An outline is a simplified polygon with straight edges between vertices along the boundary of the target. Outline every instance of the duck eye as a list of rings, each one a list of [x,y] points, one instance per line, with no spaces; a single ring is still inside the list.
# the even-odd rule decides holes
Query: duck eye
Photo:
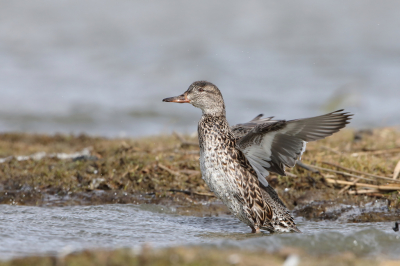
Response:
[[[200,92],[204,92],[204,89],[203,88],[199,88],[198,91]]]

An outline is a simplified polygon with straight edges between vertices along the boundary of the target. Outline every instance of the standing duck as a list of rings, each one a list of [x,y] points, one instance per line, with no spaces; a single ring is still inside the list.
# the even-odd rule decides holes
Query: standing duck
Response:
[[[246,224],[252,229],[252,233],[259,233],[261,229],[271,232],[301,232],[297,227],[292,216],[273,188],[268,184],[266,177],[272,172],[285,176],[285,167],[293,167],[304,151],[307,142],[325,138],[340,130],[348,123],[351,115],[340,110],[320,116],[302,119],[273,121],[271,117],[263,119],[261,114],[249,122],[230,127],[226,119],[225,105],[220,90],[212,83],[205,81],[196,81],[190,85],[187,91],[180,96],[165,98],[162,102],[189,103],[202,110],[202,116],[198,124],[198,134],[200,149],[200,166],[203,179],[215,194],[239,220]]]

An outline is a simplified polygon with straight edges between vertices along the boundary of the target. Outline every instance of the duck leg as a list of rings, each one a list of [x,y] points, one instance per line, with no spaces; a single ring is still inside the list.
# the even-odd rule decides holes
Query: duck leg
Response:
[[[261,233],[260,229],[257,227],[258,228],[251,227],[252,231],[251,233]]]

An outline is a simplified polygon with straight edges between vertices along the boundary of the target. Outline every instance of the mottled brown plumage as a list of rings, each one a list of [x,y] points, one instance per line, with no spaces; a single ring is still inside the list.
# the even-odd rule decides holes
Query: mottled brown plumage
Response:
[[[258,232],[262,229],[272,232],[301,232],[296,226],[292,216],[275,191],[268,183],[265,178],[271,171],[285,176],[285,166],[293,167],[296,161],[304,151],[306,142],[323,138],[332,134],[345,126],[348,122],[350,115],[337,111],[323,116],[311,118],[286,121],[285,120],[273,121],[271,117],[263,119],[261,114],[249,122],[230,127],[226,119],[223,97],[219,90],[214,84],[204,81],[198,81],[193,83],[185,93],[179,96],[164,99],[165,102],[192,103],[192,105],[201,109],[203,113],[198,125],[198,133],[200,148],[200,166],[202,173],[202,177],[209,187],[227,206],[234,215],[252,228],[252,232]]]

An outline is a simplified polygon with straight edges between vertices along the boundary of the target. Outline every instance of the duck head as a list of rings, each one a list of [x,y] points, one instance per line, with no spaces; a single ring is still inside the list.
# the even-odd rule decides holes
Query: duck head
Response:
[[[205,81],[196,81],[191,84],[186,92],[181,95],[174,97],[167,98],[163,99],[163,102],[189,103],[198,108],[202,110],[203,114],[214,115],[225,115],[225,107],[222,95],[219,89],[213,84],[209,82]]]

